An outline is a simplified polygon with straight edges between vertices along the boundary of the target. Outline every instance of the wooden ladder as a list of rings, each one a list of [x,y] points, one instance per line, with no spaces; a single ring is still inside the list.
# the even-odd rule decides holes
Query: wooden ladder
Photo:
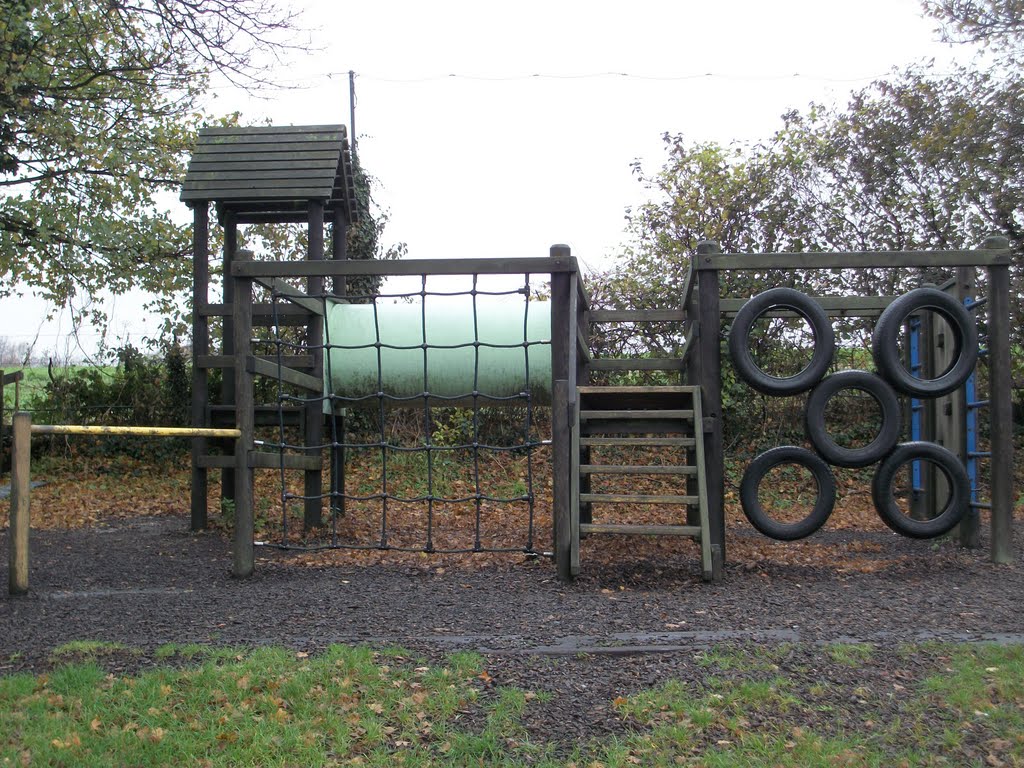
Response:
[[[695,386],[582,386],[577,388],[576,427],[573,431],[573,516],[574,526],[570,559],[572,573],[579,573],[579,537],[592,534],[663,535],[689,536],[699,542],[703,580],[712,580],[712,553],[709,531],[700,390]],[[610,504],[649,505],[678,509],[677,522],[655,525],[631,523],[622,519],[594,521],[594,510]],[[630,484],[641,476],[662,476],[674,486],[671,492],[654,494],[635,493]],[[644,458],[640,464],[633,460],[631,448],[668,449],[670,460],[651,463],[651,450],[642,451]],[[591,492],[591,478],[603,475],[602,486],[612,485],[612,477],[619,480],[613,489],[603,488],[601,493]],[[611,462],[601,461],[601,454],[614,454]],[[680,448],[687,459],[680,463]]]

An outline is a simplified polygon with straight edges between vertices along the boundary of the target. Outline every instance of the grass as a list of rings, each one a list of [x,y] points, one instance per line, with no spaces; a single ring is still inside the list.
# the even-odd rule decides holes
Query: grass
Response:
[[[836,643],[827,646],[827,653],[834,662],[855,668],[861,666],[870,659],[874,651],[874,647],[866,643]]]
[[[316,656],[281,648],[243,650],[187,644],[161,646],[153,655],[167,665],[133,675],[110,674],[100,665],[105,654],[132,652],[116,643],[72,642],[53,652],[55,666],[49,674],[0,677],[0,765],[102,766],[106,765],[421,766],[680,766],[908,766],[1024,764],[1024,646],[909,646],[893,657],[927,671],[894,687],[885,668],[869,669],[883,651],[852,644],[813,650],[812,670],[786,659],[793,646],[766,649],[780,664],[766,664],[764,647],[713,648],[694,664],[707,676],[673,681],[608,702],[625,725],[619,735],[572,746],[532,737],[526,726],[531,708],[542,707],[557,694],[494,686],[482,657],[468,653],[453,654],[441,665],[430,665],[400,649],[376,651],[363,647],[334,646]],[[854,682],[824,682],[831,663],[850,675],[852,657],[877,689],[869,691],[854,674]]]
[[[24,377],[20,384],[19,390],[20,400],[20,407],[24,409],[31,407],[33,400],[40,398],[45,392],[46,387],[50,380],[47,366],[39,366],[24,368],[13,365],[3,369],[5,373],[9,374],[21,369]],[[97,367],[88,365],[76,366],[55,366],[54,376],[70,375],[80,370],[93,370]],[[4,404],[4,410],[14,409],[15,401],[15,386],[11,384],[3,388]],[[115,368],[111,366],[100,366],[99,369],[113,374]]]

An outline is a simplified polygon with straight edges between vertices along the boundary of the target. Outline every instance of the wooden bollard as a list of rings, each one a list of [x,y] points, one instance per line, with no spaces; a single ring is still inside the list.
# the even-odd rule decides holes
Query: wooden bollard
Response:
[[[27,412],[16,412],[13,416],[11,473],[11,500],[9,524],[9,595],[20,596],[28,593],[29,585],[30,474],[31,440],[31,415]]]

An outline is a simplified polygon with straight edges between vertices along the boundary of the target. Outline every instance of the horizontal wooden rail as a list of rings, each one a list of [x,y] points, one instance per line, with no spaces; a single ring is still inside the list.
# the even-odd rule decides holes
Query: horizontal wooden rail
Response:
[[[590,363],[591,370],[596,371],[679,371],[685,369],[685,360],[678,358],[593,358]]]
[[[322,379],[259,357],[248,355],[246,359],[246,369],[251,373],[279,380],[284,383],[295,386],[317,393],[322,393],[324,389],[324,383]]]
[[[268,302],[260,302],[253,305],[254,318],[260,318],[272,320],[275,316],[279,319],[300,320],[307,322],[309,318],[315,314],[302,307],[283,299],[275,304]],[[230,317],[233,312],[233,305],[223,303],[208,303],[197,309],[199,315],[209,317]]]
[[[888,296],[814,296],[814,300],[821,306],[828,316],[835,317],[866,317],[877,316],[897,297]],[[721,313],[728,316],[735,315],[748,300],[743,298],[722,298],[719,303]],[[795,312],[784,310],[772,310],[763,314],[767,317],[797,317]]]
[[[320,298],[313,297],[293,287],[279,278],[264,278],[256,281],[275,294],[315,315],[322,316],[326,315],[326,301]]]
[[[591,310],[589,318],[591,323],[620,322],[643,323],[650,322],[683,322],[686,318],[686,312],[680,308],[672,310]]]
[[[14,596],[27,595],[29,590],[29,560],[31,435],[93,435],[100,436],[123,435],[128,436],[242,438],[240,429],[112,426],[60,425],[31,424],[31,413],[17,410],[12,417],[11,474],[11,487],[8,542],[9,550],[9,595]],[[235,465],[235,456],[226,456],[225,459]],[[249,452],[250,466],[254,465],[251,460],[252,452]],[[303,459],[318,459],[312,456]],[[280,466],[279,460],[274,466]]]
[[[233,368],[236,360],[235,355],[200,355],[195,358],[195,364],[201,368]],[[312,368],[314,364],[313,355],[296,355],[286,354],[280,356],[280,364],[292,368]],[[279,361],[277,355],[257,355],[257,357],[272,363],[276,366]]]
[[[839,269],[963,266],[990,266],[1010,263],[1010,250],[1001,248],[983,248],[971,250],[889,251],[839,252],[790,252],[759,254],[699,254],[696,258],[696,266],[698,270]]]
[[[232,264],[231,275],[237,277],[288,277],[377,275],[382,276],[502,274],[545,274],[578,272],[577,260],[572,257],[553,258],[479,258],[457,259],[407,259],[392,261],[362,260],[337,260],[283,262],[273,261],[237,261]]]
[[[65,425],[40,425],[32,424],[31,429],[31,434],[54,435],[111,435],[134,436],[169,437],[188,437],[237,438],[241,437],[241,430],[228,428],[192,428],[113,426]]]

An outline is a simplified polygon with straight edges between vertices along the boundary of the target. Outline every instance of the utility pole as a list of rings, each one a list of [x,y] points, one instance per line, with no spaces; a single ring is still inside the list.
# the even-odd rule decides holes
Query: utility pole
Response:
[[[350,142],[354,156],[356,152],[356,146],[357,140],[356,136],[355,113],[356,102],[355,85],[355,72],[349,69],[349,88],[350,110]]]

